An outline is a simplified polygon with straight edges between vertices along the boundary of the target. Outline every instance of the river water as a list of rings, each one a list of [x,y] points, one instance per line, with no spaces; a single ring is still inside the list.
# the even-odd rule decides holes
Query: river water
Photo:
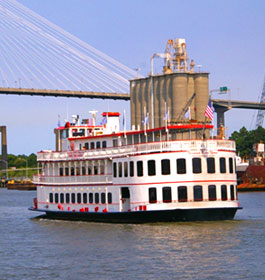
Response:
[[[244,209],[237,212],[236,218],[232,221],[208,222],[165,223],[156,224],[130,225],[59,221],[36,218],[37,214],[26,209],[32,204],[32,198],[36,196],[36,191],[15,191],[0,189],[0,280],[48,279],[163,279],[265,279],[265,192],[239,193],[239,199]]]

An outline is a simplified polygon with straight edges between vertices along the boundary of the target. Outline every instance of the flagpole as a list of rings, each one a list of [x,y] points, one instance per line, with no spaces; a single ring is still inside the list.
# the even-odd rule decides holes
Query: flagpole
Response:
[[[167,110],[166,101],[165,104],[165,130],[167,130]]]
[[[203,139],[204,141],[206,137],[205,136],[205,132],[206,120],[206,116],[204,116],[204,120],[203,133]]]
[[[124,117],[123,115],[124,119],[123,125],[124,127],[123,126],[124,131],[124,138],[126,139],[127,138],[126,131],[126,112],[124,108]]]
[[[150,79],[150,83],[151,99],[151,114],[152,118],[151,123],[151,127],[154,128],[154,95],[153,80],[153,62],[151,57],[151,66]]]
[[[146,108],[144,105],[144,133],[146,137]]]

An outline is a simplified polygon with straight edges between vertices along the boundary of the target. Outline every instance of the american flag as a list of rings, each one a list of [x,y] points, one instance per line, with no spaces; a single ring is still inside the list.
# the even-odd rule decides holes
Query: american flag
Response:
[[[205,111],[204,116],[208,117],[210,120],[213,120],[213,110],[214,112],[212,104],[210,97],[209,100],[209,101]]]

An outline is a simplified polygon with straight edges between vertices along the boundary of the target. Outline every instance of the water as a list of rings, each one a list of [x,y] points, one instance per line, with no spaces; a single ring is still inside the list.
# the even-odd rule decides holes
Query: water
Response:
[[[265,192],[247,193],[239,194],[239,198],[244,209],[238,212],[234,221],[208,222],[170,223],[135,225],[127,225],[77,222],[55,221],[36,218],[36,213],[26,210],[32,203],[32,198],[36,196],[36,192],[23,192],[0,189],[0,280],[31,279],[71,279],[75,280],[84,279],[167,279],[265,279]]]

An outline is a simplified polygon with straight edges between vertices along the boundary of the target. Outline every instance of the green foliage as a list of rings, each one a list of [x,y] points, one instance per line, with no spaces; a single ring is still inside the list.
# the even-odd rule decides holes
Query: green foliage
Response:
[[[243,158],[247,158],[253,156],[254,152],[253,151],[253,144],[262,142],[265,143],[265,129],[261,127],[258,127],[257,129],[249,131],[244,127],[242,127],[239,131],[239,132],[236,131],[232,133],[230,139],[234,140],[236,143],[236,147],[238,155]]]
[[[23,154],[22,155],[18,155],[8,154],[8,164],[9,168],[12,167],[20,168],[24,168],[28,167],[29,168],[33,168],[37,167],[37,156],[33,153],[28,156],[27,156]]]
[[[8,178],[28,177],[31,178],[35,173],[36,175],[37,171],[29,168],[36,168],[37,166],[37,156],[33,153],[28,156],[27,156],[23,154],[22,155],[18,155],[8,154],[8,170],[9,168],[8,174]],[[3,165],[0,165],[0,178],[4,176],[5,177],[7,177],[7,172],[5,171],[1,172],[1,166]],[[6,169],[6,167],[4,164],[4,169]],[[16,168],[14,170],[10,170],[14,168]],[[28,168],[27,170],[26,172],[26,168]],[[1,160],[1,155],[0,158]]]

